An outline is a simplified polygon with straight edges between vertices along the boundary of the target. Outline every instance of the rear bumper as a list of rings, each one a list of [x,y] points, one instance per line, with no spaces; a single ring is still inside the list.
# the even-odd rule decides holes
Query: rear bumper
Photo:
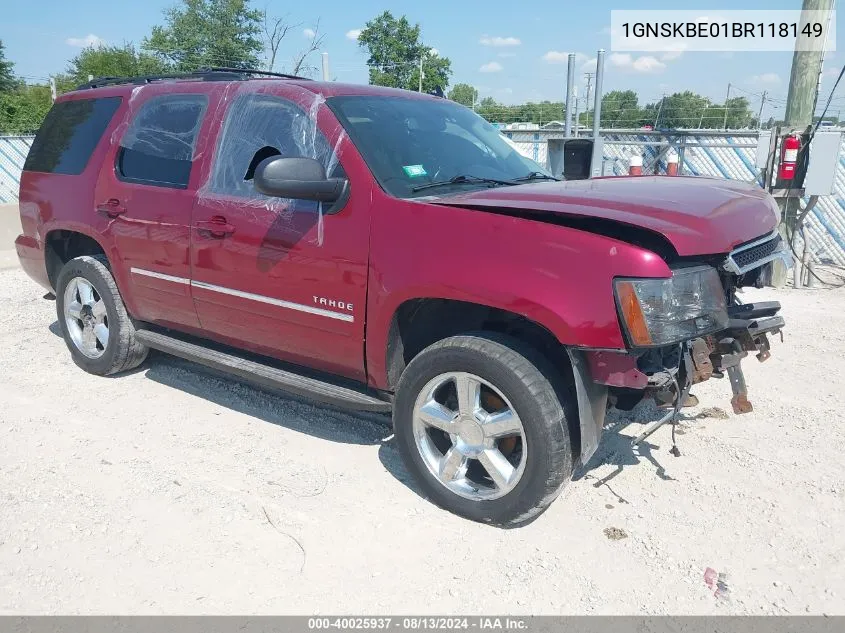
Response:
[[[15,241],[16,252],[22,268],[32,279],[49,291],[53,290],[50,283],[46,268],[44,252],[36,238],[23,235],[19,235]]]

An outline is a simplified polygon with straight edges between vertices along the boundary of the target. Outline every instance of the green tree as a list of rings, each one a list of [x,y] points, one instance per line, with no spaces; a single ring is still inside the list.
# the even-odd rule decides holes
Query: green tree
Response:
[[[51,94],[49,86],[43,85],[30,85],[20,84],[13,90],[0,92],[0,133],[11,134],[33,133],[37,131],[52,104]]]
[[[602,96],[601,121],[602,127],[613,128],[634,128],[642,125],[643,114],[639,106],[637,93],[632,90],[613,90]]]
[[[76,85],[87,82],[89,74],[95,77],[130,77],[166,73],[169,69],[168,65],[160,58],[142,51],[137,51],[133,43],[127,43],[122,46],[111,46],[101,45],[97,47],[88,47],[71,59],[67,68],[67,78]]]
[[[751,124],[752,119],[756,118],[750,107],[748,100],[744,97],[736,97],[728,99],[726,105],[728,113],[727,122],[728,129],[739,129],[747,127]]]
[[[4,47],[2,40],[0,40],[0,92],[11,90],[18,86],[18,81],[13,73],[14,63],[5,58]]]
[[[478,97],[478,91],[471,85],[464,83],[458,83],[448,92],[448,98],[467,107],[473,107]]]
[[[359,45],[368,51],[369,80],[371,84],[411,90],[419,90],[420,59],[423,67],[423,91],[427,92],[439,87],[445,90],[448,85],[451,72],[451,62],[420,41],[420,28],[418,24],[412,26],[405,16],[398,19],[393,16],[390,11],[386,11],[367,23],[358,38]]]
[[[179,4],[164,11],[166,24],[154,27],[150,36],[143,41],[143,48],[154,54],[177,71],[189,71],[206,66],[228,66],[244,68],[261,66],[259,56],[263,49],[261,36],[264,13],[251,7],[249,0],[179,0]]]

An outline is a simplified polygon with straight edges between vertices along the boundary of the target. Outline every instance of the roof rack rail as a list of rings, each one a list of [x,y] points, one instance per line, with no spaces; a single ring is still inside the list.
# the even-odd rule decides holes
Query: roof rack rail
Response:
[[[249,75],[261,75],[280,78],[302,80],[311,81],[311,79],[306,77],[295,75],[262,70],[258,69],[245,68],[227,67],[213,66],[202,70],[217,72],[237,73]]]
[[[308,78],[298,76],[255,69],[245,69],[230,67],[204,67],[192,72],[167,74],[149,75],[134,77],[101,77],[77,86],[76,90],[92,89],[107,86],[128,84],[137,85],[144,85],[159,81],[173,80],[222,81],[238,81],[254,75],[261,75],[288,79],[309,80]]]

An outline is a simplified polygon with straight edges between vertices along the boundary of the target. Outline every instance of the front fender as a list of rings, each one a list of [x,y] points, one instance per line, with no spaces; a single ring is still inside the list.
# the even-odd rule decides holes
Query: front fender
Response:
[[[666,262],[653,252],[609,237],[541,221],[481,211],[391,199],[390,205],[374,200],[367,305],[366,359],[369,378],[377,388],[387,388],[385,355],[392,318],[401,304],[409,299],[426,298],[450,299],[492,307],[519,315],[547,329],[565,346],[624,350],[625,344],[618,320],[613,288],[615,276],[667,277],[671,274]]]

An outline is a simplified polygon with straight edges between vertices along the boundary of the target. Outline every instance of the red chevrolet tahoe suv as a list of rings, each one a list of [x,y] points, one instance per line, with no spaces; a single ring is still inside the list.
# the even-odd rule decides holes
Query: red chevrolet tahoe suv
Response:
[[[768,335],[784,326],[777,303],[741,304],[735,293],[741,286],[768,284],[773,260],[787,257],[776,229],[778,214],[773,198],[755,186],[707,178],[625,177],[563,182],[513,149],[490,124],[465,107],[441,98],[396,90],[218,69],[183,76],[96,80],[58,99],[34,141],[20,184],[21,235],[15,243],[23,269],[56,297],[59,324],[74,362],[88,372],[106,376],[141,364],[152,347],[260,384],[328,405],[392,413],[396,444],[423,493],[446,509],[471,519],[506,526],[519,525],[540,514],[597,449],[607,407],[631,408],[644,397],[655,398],[668,412],[642,435],[664,422],[675,422],[693,383],[729,374],[735,412],[750,410],[739,360],[752,351],[763,361],[769,354]]]

